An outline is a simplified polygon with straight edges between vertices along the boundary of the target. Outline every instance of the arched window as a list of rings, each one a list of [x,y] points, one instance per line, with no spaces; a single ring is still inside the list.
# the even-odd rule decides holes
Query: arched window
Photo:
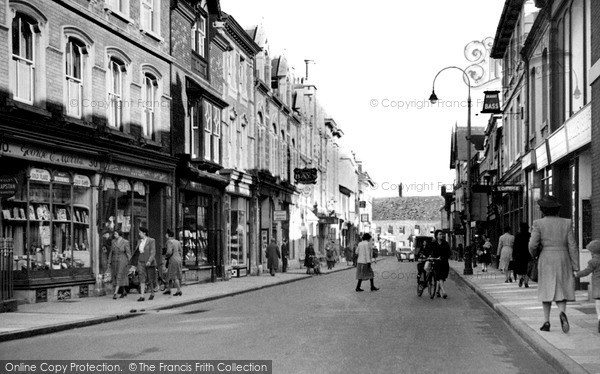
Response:
[[[17,13],[12,22],[12,63],[14,71],[11,84],[12,90],[14,94],[14,99],[30,104],[33,104],[35,96],[35,74],[37,58],[35,49],[37,35],[40,31],[36,21],[32,18],[21,13]]]
[[[87,53],[87,50],[84,43],[77,39],[76,38],[70,37],[67,42],[65,54],[65,74],[66,84],[67,102],[66,106],[68,115],[78,118],[81,118],[83,113],[83,96],[84,74],[84,58]]]
[[[125,75],[126,71],[124,62],[114,57],[110,59],[109,66],[108,106],[108,126],[121,130],[123,130],[123,115],[124,83]]]
[[[143,91],[142,114],[142,135],[154,139],[156,115],[156,110],[155,109],[158,103],[157,90],[158,92],[158,82],[156,77],[149,73],[144,74]]]

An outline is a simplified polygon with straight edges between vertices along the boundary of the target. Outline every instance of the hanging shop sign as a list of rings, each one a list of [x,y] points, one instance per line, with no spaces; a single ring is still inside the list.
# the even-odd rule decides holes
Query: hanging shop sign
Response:
[[[318,174],[316,168],[294,168],[294,179],[297,184],[316,184]]]
[[[31,168],[29,173],[29,177],[31,181],[45,182],[50,183],[51,179],[51,174],[47,170],[35,168]]]
[[[369,214],[362,214],[360,215],[361,219],[361,222],[370,222],[369,219]]]
[[[96,170],[101,166],[98,161],[68,152],[51,150],[46,148],[32,145],[24,145],[10,142],[0,143],[0,155],[4,156],[43,162],[52,164],[56,166],[65,166],[83,169]]]
[[[483,108],[481,113],[500,114],[502,113],[500,106],[499,91],[484,91],[484,99]]]
[[[550,136],[547,139],[550,162],[553,163],[560,159],[568,154],[567,139],[567,135],[566,128],[563,126],[556,131]]]
[[[8,198],[12,197],[16,194],[17,190],[17,181],[14,177],[5,175],[1,176],[0,177],[0,198]]]
[[[522,188],[522,186],[520,185],[500,185],[496,186],[496,191],[499,192],[517,192],[517,193],[521,192]]]
[[[71,179],[69,174],[65,172],[56,172],[54,176],[53,181],[54,183],[65,184],[69,184],[71,183]]]
[[[89,177],[83,175],[75,174],[73,178],[73,182],[74,186],[87,188],[91,187],[91,182]],[[114,187],[114,183],[113,181],[113,185]]]

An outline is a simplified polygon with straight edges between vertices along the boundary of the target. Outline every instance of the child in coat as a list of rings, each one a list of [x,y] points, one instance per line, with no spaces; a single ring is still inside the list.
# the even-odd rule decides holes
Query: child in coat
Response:
[[[592,296],[595,300],[595,303],[598,321],[598,331],[600,334],[600,240],[593,240],[587,245],[587,249],[592,253],[592,259],[588,263],[587,268],[578,272],[574,272],[575,277],[584,277],[592,273]]]

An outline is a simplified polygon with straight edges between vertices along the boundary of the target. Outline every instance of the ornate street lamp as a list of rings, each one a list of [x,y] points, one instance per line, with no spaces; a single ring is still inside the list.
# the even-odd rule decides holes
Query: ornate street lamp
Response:
[[[448,69],[456,69],[462,72],[467,81],[468,91],[468,97],[467,101],[468,107],[467,132],[466,141],[467,139],[467,185],[465,191],[466,220],[465,241],[465,249],[470,249],[471,257],[467,255],[465,259],[465,265],[463,274],[468,275],[473,275],[472,260],[471,255],[475,252],[471,246],[471,209],[470,205],[471,199],[471,94],[470,90],[471,86],[471,82],[469,77],[465,70],[456,66],[449,66],[442,69],[435,75],[432,86],[432,93],[429,99],[432,104],[434,104],[439,100],[435,92],[435,82],[440,73]]]

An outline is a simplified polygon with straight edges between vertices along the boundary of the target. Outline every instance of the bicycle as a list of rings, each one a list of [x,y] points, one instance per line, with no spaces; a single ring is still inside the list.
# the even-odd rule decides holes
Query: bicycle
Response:
[[[428,292],[431,300],[435,297],[437,289],[437,278],[435,270],[435,261],[439,261],[439,258],[428,257],[424,261],[430,261],[430,265],[428,270],[426,272],[426,284],[428,288]]]

